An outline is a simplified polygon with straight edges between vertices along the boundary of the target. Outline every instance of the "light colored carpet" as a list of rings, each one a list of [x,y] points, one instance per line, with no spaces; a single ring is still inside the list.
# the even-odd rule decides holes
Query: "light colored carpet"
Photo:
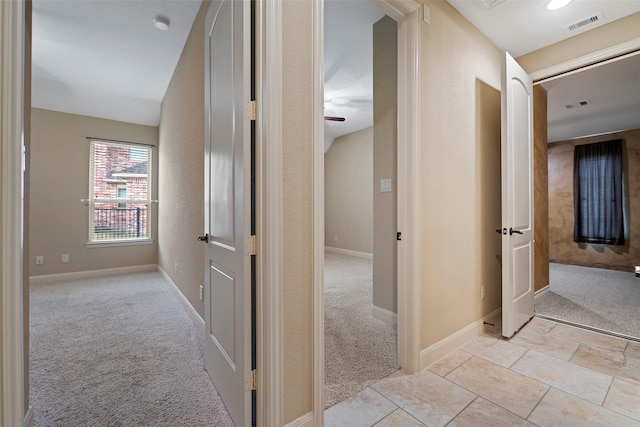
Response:
[[[35,411],[35,426],[110,426],[233,426],[232,422],[204,368],[203,357],[204,340],[200,333],[158,273],[154,272],[31,286],[30,351],[30,399]]]
[[[552,263],[550,267],[550,290],[536,300],[536,313],[552,318],[571,322],[602,330],[633,337],[640,339],[640,279],[635,278],[635,273]]]
[[[372,260],[326,252],[325,257],[324,303],[325,307],[325,384],[324,388],[325,408],[332,406],[399,369],[397,362],[397,340],[396,328],[387,323],[373,318],[371,314],[372,300]]]

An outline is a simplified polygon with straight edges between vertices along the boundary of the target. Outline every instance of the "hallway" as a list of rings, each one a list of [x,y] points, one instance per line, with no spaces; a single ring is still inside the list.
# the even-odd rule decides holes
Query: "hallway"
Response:
[[[498,334],[490,331],[414,375],[408,375],[398,372],[376,383],[350,399],[325,411],[325,426],[427,426],[431,427],[474,426],[640,426],[640,343],[633,342],[541,319],[535,318],[510,340],[501,339]]]

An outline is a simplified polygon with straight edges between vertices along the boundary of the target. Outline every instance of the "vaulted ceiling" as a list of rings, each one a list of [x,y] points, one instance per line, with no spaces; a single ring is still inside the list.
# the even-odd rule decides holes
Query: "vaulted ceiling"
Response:
[[[152,125],[158,125],[161,102],[200,5],[201,0],[109,0],[89,1],[67,0],[34,0],[33,5],[33,107]],[[372,125],[372,25],[384,15],[366,0],[325,0],[325,114],[347,117],[345,122],[326,123],[325,130],[328,140]],[[446,0],[499,47],[518,56],[607,23],[640,10],[640,1],[604,0],[574,0],[565,8],[555,12],[545,10],[545,0]],[[614,65],[615,69],[583,74],[579,73],[544,85],[549,92],[549,140],[598,132],[597,122],[608,122],[607,129],[640,125],[631,123],[632,111],[638,111],[639,73],[637,60]],[[171,21],[167,32],[154,28],[153,21],[158,15]],[[594,16],[598,18],[570,33],[562,28]],[[588,103],[578,109],[565,106],[583,101]],[[623,123],[622,116],[630,118]]]

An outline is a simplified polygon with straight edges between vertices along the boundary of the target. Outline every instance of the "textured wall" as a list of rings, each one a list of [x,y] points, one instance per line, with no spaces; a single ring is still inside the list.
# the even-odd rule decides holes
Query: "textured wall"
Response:
[[[88,240],[88,207],[79,201],[89,196],[89,142],[87,136],[157,145],[158,141],[158,128],[154,127],[32,108],[30,207],[30,237],[29,242],[31,258],[24,261],[29,263],[31,276],[95,270],[157,263],[157,236],[156,205],[151,205],[152,237],[155,242],[151,245],[114,247],[85,247]],[[157,197],[157,150],[153,149],[154,162],[152,199]],[[45,257],[44,265],[36,265],[34,257],[41,255]],[[70,263],[61,263],[61,254],[70,254]]]
[[[195,238],[203,234],[204,224],[204,22],[210,2],[206,1],[202,4],[162,102],[159,136],[160,167],[159,198],[159,243],[158,264],[165,271],[195,309],[204,319],[204,302],[199,299],[200,285],[204,284],[205,265],[204,258],[204,245]],[[176,273],[175,263],[179,265]]]
[[[501,306],[502,296],[502,236],[494,231],[501,228],[502,207],[501,202],[501,104],[500,91],[477,79],[476,84],[476,122],[477,130],[476,141],[478,177],[476,183],[480,203],[477,247],[480,248],[478,268],[478,281],[481,286],[485,286],[485,299],[481,301],[480,313],[484,315],[492,312]]]
[[[477,81],[496,89],[501,87],[501,51],[446,2],[428,1],[431,11],[431,25],[421,25],[421,99],[420,187],[422,260],[418,260],[421,270],[421,347],[425,348],[447,337],[492,311],[500,306],[483,306],[480,296],[483,251],[492,250],[490,242],[482,239],[481,213],[484,202],[479,181],[487,165],[482,163],[479,144],[483,130],[478,120]]]
[[[608,268],[632,270],[633,266],[638,265],[640,258],[640,129],[600,136],[560,142],[549,144],[549,219],[550,253],[551,261]],[[625,246],[599,245],[573,242],[574,217],[573,200],[573,158],[575,145],[605,141],[615,139],[623,139],[623,171],[625,206]]]
[[[313,125],[312,102],[313,97],[312,24],[312,2],[286,1],[282,3],[283,41],[283,118],[282,136],[283,176],[283,244],[284,354],[284,421],[288,423],[312,411],[313,385],[312,371],[313,353],[312,340],[313,336],[312,307],[313,273],[313,220],[314,216],[313,191]]]
[[[373,25],[373,94],[374,98],[373,115],[374,124],[373,137],[373,225],[374,229],[373,248],[373,305],[394,313],[397,313],[397,242],[394,237],[397,230],[397,23],[389,17],[384,17]],[[392,179],[391,192],[380,192],[380,179]]]
[[[547,150],[548,146],[547,133],[547,91],[540,85],[536,85],[533,92],[534,114],[534,238],[535,242],[534,273],[534,289],[538,291],[549,284],[549,236],[548,205],[548,169]]]
[[[338,138],[337,137],[325,155],[325,246],[340,248],[371,254],[373,249],[373,129],[370,127]]]

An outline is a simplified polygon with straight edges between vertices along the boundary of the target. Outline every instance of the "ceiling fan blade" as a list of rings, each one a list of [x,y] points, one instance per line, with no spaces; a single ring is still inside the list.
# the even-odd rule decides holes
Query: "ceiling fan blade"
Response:
[[[344,117],[326,116],[324,116],[324,120],[328,121],[332,121],[343,122],[346,120]]]

